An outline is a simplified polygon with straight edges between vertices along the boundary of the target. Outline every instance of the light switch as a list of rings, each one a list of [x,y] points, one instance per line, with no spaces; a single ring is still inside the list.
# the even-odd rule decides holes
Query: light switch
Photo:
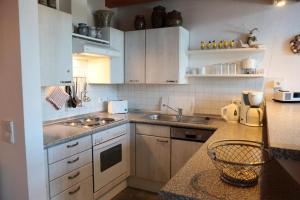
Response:
[[[0,137],[1,141],[12,144],[15,144],[15,125],[14,121],[10,121],[0,120]]]

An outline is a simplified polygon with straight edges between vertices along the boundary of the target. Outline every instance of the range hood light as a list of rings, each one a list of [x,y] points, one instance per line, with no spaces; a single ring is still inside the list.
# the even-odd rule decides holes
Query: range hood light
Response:
[[[278,6],[276,7],[281,7],[286,5],[286,0],[274,0],[274,5]]]

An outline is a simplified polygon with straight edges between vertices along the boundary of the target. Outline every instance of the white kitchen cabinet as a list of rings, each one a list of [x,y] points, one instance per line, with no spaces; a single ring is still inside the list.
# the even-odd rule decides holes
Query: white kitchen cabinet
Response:
[[[137,134],[136,137],[136,176],[143,179],[160,182],[167,182],[170,178],[170,150],[171,146],[170,142],[170,138],[166,138]]]
[[[120,51],[120,56],[116,57],[113,57],[111,60],[111,83],[114,84],[120,84],[124,83],[124,32],[113,28],[110,28],[110,44],[111,48],[116,49],[119,53]]]
[[[181,27],[167,27],[169,28],[150,29],[146,31],[146,83],[155,84],[184,84],[188,81],[185,79],[186,69],[188,66],[188,58],[189,36],[189,32],[185,29]]]
[[[64,85],[72,83],[72,71],[72,15],[41,5],[39,5],[39,11],[38,9],[39,19],[39,24],[40,58],[41,80],[41,85],[45,86]]]
[[[130,31],[125,33],[125,83],[134,84],[146,83],[145,82],[146,74],[146,57],[145,53],[146,49],[146,34],[145,30],[140,30],[138,31]]]

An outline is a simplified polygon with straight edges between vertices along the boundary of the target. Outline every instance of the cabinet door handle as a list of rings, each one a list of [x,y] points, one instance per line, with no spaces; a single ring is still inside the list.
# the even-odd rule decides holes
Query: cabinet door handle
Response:
[[[79,176],[80,174],[79,170],[75,175],[71,176],[68,177],[69,180],[71,180]]]
[[[77,162],[79,159],[79,157],[76,158],[76,159],[69,161],[66,163],[71,164]]]
[[[71,81],[60,81],[61,84],[71,84],[73,82]]]
[[[80,186],[78,186],[74,191],[70,191],[69,194],[70,195],[72,195],[76,193],[80,190]]]
[[[76,142],[76,143],[71,145],[67,145],[67,148],[72,148],[80,144],[78,143],[80,142]]]
[[[168,143],[170,141],[166,140],[157,139],[157,142],[164,143]]]
[[[175,80],[166,80],[167,83],[177,83],[179,81]]]
[[[129,82],[135,82],[136,83],[140,81],[138,80],[129,80]]]

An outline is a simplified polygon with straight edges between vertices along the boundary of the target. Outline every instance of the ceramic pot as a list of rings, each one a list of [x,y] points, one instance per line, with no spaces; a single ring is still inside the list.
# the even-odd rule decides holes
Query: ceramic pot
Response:
[[[153,10],[151,18],[152,26],[154,28],[159,28],[164,27],[165,23],[166,15],[166,8],[162,6],[156,6],[158,7],[154,7]]]
[[[94,13],[95,25],[98,27],[110,27],[111,25],[111,20],[114,14],[113,11],[107,10],[99,10]]]
[[[179,12],[175,10],[172,10],[174,11],[168,13],[166,19],[166,26],[172,27],[173,26],[181,26],[183,24],[183,20],[180,12]]]
[[[87,24],[83,23],[79,23],[78,26],[78,33],[82,35],[88,36],[89,33]]]
[[[137,15],[135,18],[135,29],[138,30],[142,30],[146,28],[146,26],[145,17],[142,15]]]
[[[96,38],[97,34],[96,27],[90,26],[92,27],[88,27],[88,36],[91,37]]]

